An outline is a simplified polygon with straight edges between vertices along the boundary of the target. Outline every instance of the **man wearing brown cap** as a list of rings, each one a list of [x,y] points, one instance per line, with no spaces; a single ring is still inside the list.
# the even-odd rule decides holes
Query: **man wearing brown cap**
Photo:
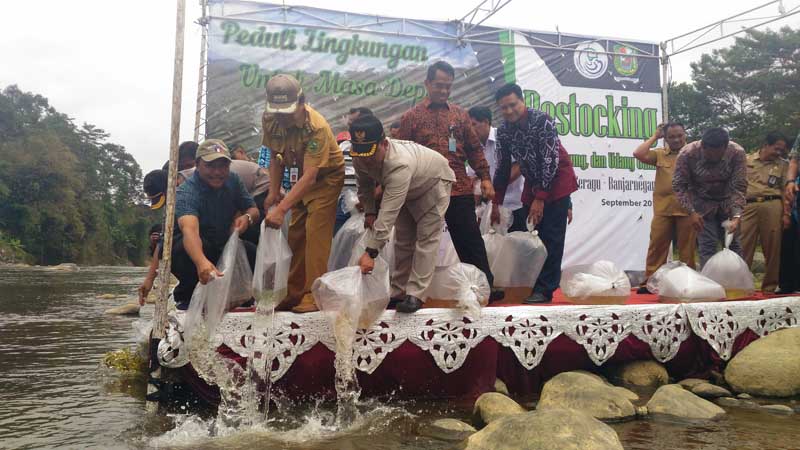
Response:
[[[267,84],[266,110],[263,117],[263,145],[270,149],[271,155],[269,194],[264,203],[264,208],[267,213],[265,220],[267,226],[278,228],[282,225],[286,213],[291,209],[291,219],[288,239],[293,255],[289,276],[287,298],[279,305],[279,309],[291,309],[295,312],[308,312],[317,310],[310,288],[314,280],[326,272],[333,233],[337,201],[344,182],[344,158],[327,121],[316,111],[305,103],[305,98],[299,82],[291,76],[281,74],[272,77]],[[283,178],[284,170],[288,170],[291,188],[284,198],[280,197],[280,183]]]
[[[447,159],[436,151],[410,141],[386,139],[381,122],[372,115],[358,117],[350,126],[352,148],[350,152],[356,172],[359,198],[365,209],[365,227],[369,228],[365,253],[360,257],[359,264],[363,273],[370,273],[374,267],[374,260],[383,246],[388,242],[391,229],[395,228],[395,266],[392,276],[392,298],[399,301],[396,306],[398,312],[413,313],[422,306],[424,293],[432,279],[438,255],[439,241],[450,199],[451,186],[457,179]],[[383,195],[378,212],[374,194],[377,185],[383,186]]]
[[[173,293],[178,309],[187,309],[197,282],[205,284],[215,276],[223,275],[216,269],[216,264],[233,229],[242,234],[251,225],[259,221],[259,212],[252,198],[237,175],[230,172],[231,157],[228,149],[221,140],[209,139],[199,145],[196,155],[196,170],[192,176],[178,187],[176,194],[175,213],[175,237],[172,249],[172,262],[171,271],[180,282]],[[251,268],[255,262],[255,247],[252,243],[243,241]]]

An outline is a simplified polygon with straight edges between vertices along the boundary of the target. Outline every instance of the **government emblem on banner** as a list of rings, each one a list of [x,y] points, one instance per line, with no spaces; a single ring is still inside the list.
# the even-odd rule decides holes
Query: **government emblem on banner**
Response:
[[[598,42],[584,42],[577,46],[574,53],[574,64],[579,73],[584,77],[590,79],[597,79],[604,75],[608,65],[608,59],[605,48]]]
[[[634,55],[638,54],[637,50],[625,44],[615,44],[613,48],[614,53],[613,64],[615,70],[620,76],[619,77],[615,76],[614,78],[616,82],[628,81],[634,83],[638,83],[640,79],[634,77],[638,71],[638,58]]]

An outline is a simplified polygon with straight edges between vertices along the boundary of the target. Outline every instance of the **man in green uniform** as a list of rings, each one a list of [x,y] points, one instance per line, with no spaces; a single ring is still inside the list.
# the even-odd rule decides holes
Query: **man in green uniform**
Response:
[[[288,238],[293,255],[289,276],[287,298],[279,305],[279,309],[291,309],[295,312],[309,312],[318,310],[309,289],[315,280],[326,272],[333,234],[337,201],[343,185],[345,176],[343,155],[325,118],[307,104],[299,82],[291,76],[281,74],[272,77],[267,84],[267,98],[266,109],[263,119],[263,145],[270,149],[271,155],[269,194],[264,203],[266,225],[278,229],[282,224],[286,213],[291,210]],[[289,172],[291,190],[281,199],[280,185],[285,169]]]
[[[762,285],[762,293],[773,293],[778,286],[784,207],[783,190],[789,163],[782,156],[787,146],[787,138],[778,132],[772,132],[767,135],[764,143],[758,152],[748,155],[747,160],[747,203],[742,216],[742,244],[744,260],[751,266],[758,240],[761,244],[765,259],[765,273]]]

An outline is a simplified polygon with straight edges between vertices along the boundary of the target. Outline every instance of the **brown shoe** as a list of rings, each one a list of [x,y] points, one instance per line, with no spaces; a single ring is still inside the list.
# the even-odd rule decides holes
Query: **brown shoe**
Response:
[[[293,308],[299,304],[299,300],[291,297],[287,296],[276,305],[275,311],[289,311]]]
[[[310,294],[305,294],[299,303],[291,309],[292,312],[297,313],[305,313],[314,312],[319,310],[312,295]]]

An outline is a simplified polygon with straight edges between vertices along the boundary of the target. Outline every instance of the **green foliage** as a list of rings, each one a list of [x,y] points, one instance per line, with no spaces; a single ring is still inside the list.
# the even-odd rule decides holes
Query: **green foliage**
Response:
[[[698,138],[704,129],[713,126],[721,126],[729,130],[732,138],[749,151],[759,148],[768,132],[778,130],[790,137],[795,135],[800,127],[800,36],[800,30],[783,28],[778,31],[748,31],[743,37],[737,38],[731,47],[714,51],[701,57],[700,61],[692,64],[692,84],[681,83],[670,88],[670,117],[685,123],[690,137]]]
[[[24,92],[15,86],[9,86],[0,93],[0,232],[16,241],[41,264],[55,264],[63,262],[75,262],[83,264],[116,264],[128,262],[139,264],[144,261],[148,244],[145,230],[156,219],[144,204],[144,196],[140,190],[141,170],[132,156],[121,146],[107,142],[108,134],[88,123],[77,127],[72,119],[52,108],[45,97]]]

